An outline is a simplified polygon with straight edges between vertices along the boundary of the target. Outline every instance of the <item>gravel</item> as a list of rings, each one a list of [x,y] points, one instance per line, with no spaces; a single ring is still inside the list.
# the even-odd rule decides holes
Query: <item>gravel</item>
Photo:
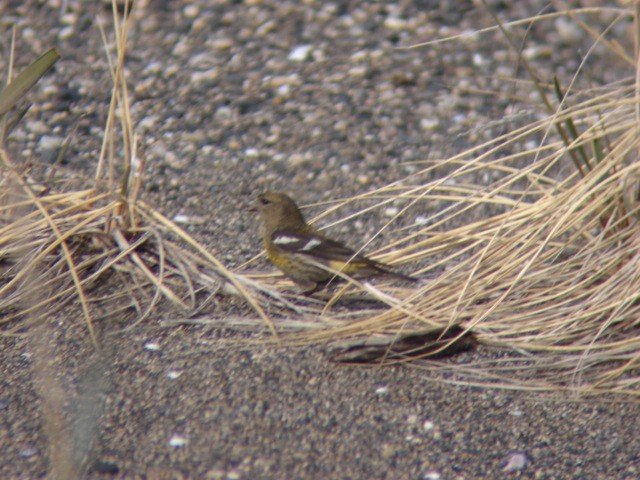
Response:
[[[171,218],[178,216],[190,232],[217,252],[231,266],[240,265],[260,250],[254,216],[243,209],[256,193],[268,189],[288,191],[303,204],[350,196],[417,172],[417,161],[443,159],[542,115],[533,91],[503,80],[514,76],[516,61],[499,32],[470,34],[493,23],[478,2],[223,1],[197,1],[138,2],[126,66],[134,119],[146,149],[147,165],[144,197]],[[46,340],[55,379],[65,393],[65,413],[76,422],[55,443],[76,439],[75,451],[89,453],[87,478],[320,479],[467,479],[486,478],[591,479],[640,479],[639,403],[607,399],[583,399],[447,385],[436,381],[424,370],[402,366],[379,368],[341,367],[327,362],[322,347],[289,348],[260,345],[259,335],[201,326],[161,328],[158,321],[176,313],[164,309],[127,332],[112,331],[100,356],[93,351],[77,312],[47,321]],[[0,37],[8,41],[10,24],[17,24],[17,69],[22,68],[50,46],[57,46],[63,58],[29,96],[34,105],[11,139],[11,150],[26,161],[50,163],[67,135],[74,137],[60,167],[70,175],[91,175],[97,162],[111,91],[111,81],[98,24],[104,24],[113,54],[110,13],[103,2],[62,1],[22,2],[1,1]],[[0,478],[44,478],[49,470],[46,406],[41,364],[36,362],[42,339],[1,337],[0,425]],[[566,86],[590,45],[590,38],[569,19],[562,17],[533,25],[523,50],[546,80],[556,74]],[[523,1],[507,8],[504,2],[489,2],[505,21],[536,15],[546,2]],[[396,206],[353,224],[334,229],[346,240],[370,234]],[[608,82],[619,79],[621,68],[601,68],[597,62],[614,62],[597,47],[587,66],[594,70],[589,82]],[[460,40],[407,50],[411,44],[464,33]],[[632,41],[622,21],[611,32],[621,43]],[[603,14],[589,19],[600,26],[610,19]],[[435,170],[420,181],[442,174]],[[7,66],[6,47],[0,65]]]

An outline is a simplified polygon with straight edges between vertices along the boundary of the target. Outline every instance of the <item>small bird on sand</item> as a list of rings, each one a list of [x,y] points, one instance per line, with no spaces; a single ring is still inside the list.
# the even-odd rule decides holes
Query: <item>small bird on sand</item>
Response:
[[[284,193],[266,192],[257,196],[257,204],[263,220],[263,238],[268,258],[271,262],[302,289],[304,294],[310,295],[320,290],[333,280],[339,278],[339,273],[355,279],[365,279],[381,276],[385,276],[405,281],[416,281],[417,279],[392,271],[392,267],[368,258],[339,242],[324,236],[306,222],[295,202]]]

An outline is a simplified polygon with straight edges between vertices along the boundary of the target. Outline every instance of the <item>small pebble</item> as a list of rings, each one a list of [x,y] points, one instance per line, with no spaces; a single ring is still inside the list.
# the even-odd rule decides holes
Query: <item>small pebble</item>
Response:
[[[191,19],[195,18],[200,14],[200,10],[198,6],[196,5],[190,4],[192,5],[188,5],[183,9],[183,13],[186,18],[191,18]]]
[[[429,221],[428,217],[420,215],[415,217],[414,222],[417,225],[422,226],[427,225]]]
[[[289,85],[282,85],[276,89],[276,93],[281,97],[285,97],[289,96],[291,90],[291,86]]]
[[[377,395],[382,396],[388,394],[388,387],[386,386],[381,386],[376,389],[375,392]]]
[[[424,476],[424,480],[439,480],[441,479],[441,475],[439,472],[435,471],[429,471],[431,472],[427,472]]]
[[[474,65],[479,67],[480,66],[484,65],[486,62],[486,61],[483,56],[479,53],[474,53],[473,56],[473,60],[472,60]]]
[[[215,50],[222,51],[230,49],[233,45],[233,40],[229,38],[219,38],[211,41],[212,46]]]
[[[20,450],[20,456],[24,458],[28,458],[33,456],[36,455],[37,451],[35,447],[31,446],[28,446]]]
[[[391,206],[392,207],[387,207],[384,211],[384,215],[388,217],[392,217],[396,216],[399,212],[399,208]]]
[[[362,185],[366,185],[370,183],[371,179],[368,175],[363,174],[359,174],[358,176],[357,174],[356,180],[358,183]]]
[[[223,106],[216,109],[215,114],[214,114],[216,118],[222,119],[226,119],[231,118],[233,113],[232,109],[226,106]]]
[[[384,22],[384,27],[390,30],[398,31],[401,30],[406,29],[408,25],[408,21],[395,17],[388,17]]]
[[[502,470],[507,473],[521,470],[531,463],[531,461],[525,452],[519,451],[513,451],[507,455],[506,459],[502,463],[503,467]]]
[[[435,118],[422,118],[420,121],[420,125],[421,129],[426,130],[432,130],[436,128],[439,124],[440,123],[439,119],[434,117]]]
[[[47,135],[43,135],[38,142],[38,147],[43,150],[51,150],[60,147],[63,141],[62,137]]]
[[[174,216],[172,220],[176,223],[184,224],[189,223],[190,217],[186,215],[182,214],[178,214]]]
[[[78,16],[76,14],[72,13],[67,13],[63,15],[60,18],[61,23],[65,24],[66,25],[72,25],[76,24],[78,20]]]
[[[301,45],[294,48],[288,56],[288,59],[292,61],[302,62],[308,59],[312,50],[312,45]]]
[[[67,40],[72,38],[75,34],[75,30],[73,26],[69,26],[60,30],[58,34],[58,38],[61,40]]]
[[[181,435],[176,434],[171,437],[169,441],[169,445],[176,448],[185,446],[188,442],[185,437]]]
[[[27,130],[35,134],[45,134],[50,131],[50,127],[42,121],[36,120],[34,121],[26,121],[25,124]]]
[[[426,431],[432,431],[435,427],[435,423],[429,420],[428,420],[423,423],[423,429]]]
[[[525,149],[528,150],[535,150],[539,145],[539,141],[535,140],[532,140],[525,142]]]
[[[368,68],[364,66],[357,66],[350,68],[348,71],[349,75],[353,78],[358,79],[364,78],[368,72]]]
[[[207,82],[211,82],[215,80],[219,77],[219,69],[215,67],[204,71],[195,71],[191,73],[190,78],[191,83],[196,85],[201,84]]]

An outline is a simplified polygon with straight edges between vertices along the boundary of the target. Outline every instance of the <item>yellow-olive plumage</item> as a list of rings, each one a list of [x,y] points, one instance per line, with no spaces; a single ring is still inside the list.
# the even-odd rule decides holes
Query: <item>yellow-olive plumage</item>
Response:
[[[306,294],[315,293],[331,281],[338,278],[337,272],[355,279],[365,279],[381,275],[394,277],[403,280],[415,281],[415,279],[392,271],[390,266],[363,256],[341,243],[324,236],[306,222],[295,202],[284,193],[267,192],[258,196],[258,206],[263,222],[263,240],[269,260],[288,277],[301,287]]]

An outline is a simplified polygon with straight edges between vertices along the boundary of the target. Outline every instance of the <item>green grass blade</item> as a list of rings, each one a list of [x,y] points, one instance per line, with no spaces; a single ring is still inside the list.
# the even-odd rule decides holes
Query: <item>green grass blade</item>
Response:
[[[17,104],[21,97],[35,85],[35,84],[44,74],[60,57],[54,47],[41,56],[31,64],[0,92],[0,116],[2,116]]]

